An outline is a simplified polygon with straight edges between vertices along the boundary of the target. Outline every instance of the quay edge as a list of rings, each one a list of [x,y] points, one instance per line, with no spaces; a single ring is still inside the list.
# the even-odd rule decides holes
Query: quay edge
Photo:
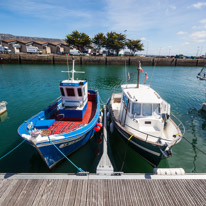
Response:
[[[125,61],[127,66],[128,65],[138,65],[139,61],[141,61],[142,65],[145,66],[182,66],[195,67],[193,66],[201,67],[205,65],[206,63],[206,59],[185,59],[165,58],[149,57],[145,57],[121,56],[123,57],[109,56],[104,57],[102,56],[74,56],[76,65],[77,64],[81,64],[86,65],[90,64],[103,65],[125,65]],[[0,64],[63,64],[67,65],[67,57],[68,59],[68,63],[71,64],[72,62],[72,56],[59,55],[31,54],[0,54],[0,57],[4,59],[0,61]]]

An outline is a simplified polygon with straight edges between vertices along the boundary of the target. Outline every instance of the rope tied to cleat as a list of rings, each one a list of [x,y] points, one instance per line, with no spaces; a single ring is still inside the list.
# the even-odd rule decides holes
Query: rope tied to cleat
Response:
[[[48,135],[49,142],[62,154],[74,167],[80,172],[85,172],[85,171],[78,167],[77,166],[77,165],[72,162],[59,148],[51,141],[49,136]]]

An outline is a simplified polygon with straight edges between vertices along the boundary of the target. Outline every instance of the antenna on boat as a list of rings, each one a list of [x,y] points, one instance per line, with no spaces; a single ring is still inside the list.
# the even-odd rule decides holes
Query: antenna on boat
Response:
[[[68,56],[68,53],[67,55],[67,67],[68,71],[69,71]],[[70,79],[70,73],[68,72],[68,79]]]
[[[127,73],[126,60],[125,61],[125,71],[126,83],[126,89],[127,87],[128,77]]]
[[[74,73],[86,73],[82,71],[75,71],[74,69],[75,61],[73,57],[72,60],[72,64],[73,62],[72,71],[61,71],[64,72],[72,73],[72,78],[71,76],[72,83],[74,80]],[[70,79],[70,76],[69,77]]]

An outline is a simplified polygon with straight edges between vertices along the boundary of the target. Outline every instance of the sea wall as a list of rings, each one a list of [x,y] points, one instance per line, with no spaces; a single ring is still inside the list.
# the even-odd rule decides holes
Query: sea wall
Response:
[[[140,61],[143,66],[155,66],[153,65],[162,66],[204,66],[206,63],[206,59],[181,59],[167,58],[139,57],[122,57],[110,56],[106,57],[100,56],[76,56],[74,57],[76,65],[77,64],[81,64],[85,65],[86,64],[117,65],[138,65]],[[72,56],[56,55],[50,55],[24,54],[0,54],[0,58],[3,58],[3,60],[0,60],[0,63],[7,64],[67,64],[67,61],[70,65],[72,62]]]

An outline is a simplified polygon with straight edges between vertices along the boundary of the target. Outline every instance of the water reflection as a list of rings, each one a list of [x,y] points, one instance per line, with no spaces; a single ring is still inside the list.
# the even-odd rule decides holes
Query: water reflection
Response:
[[[4,111],[4,113],[0,115],[0,122],[3,122],[9,119],[7,110],[5,113]]]

